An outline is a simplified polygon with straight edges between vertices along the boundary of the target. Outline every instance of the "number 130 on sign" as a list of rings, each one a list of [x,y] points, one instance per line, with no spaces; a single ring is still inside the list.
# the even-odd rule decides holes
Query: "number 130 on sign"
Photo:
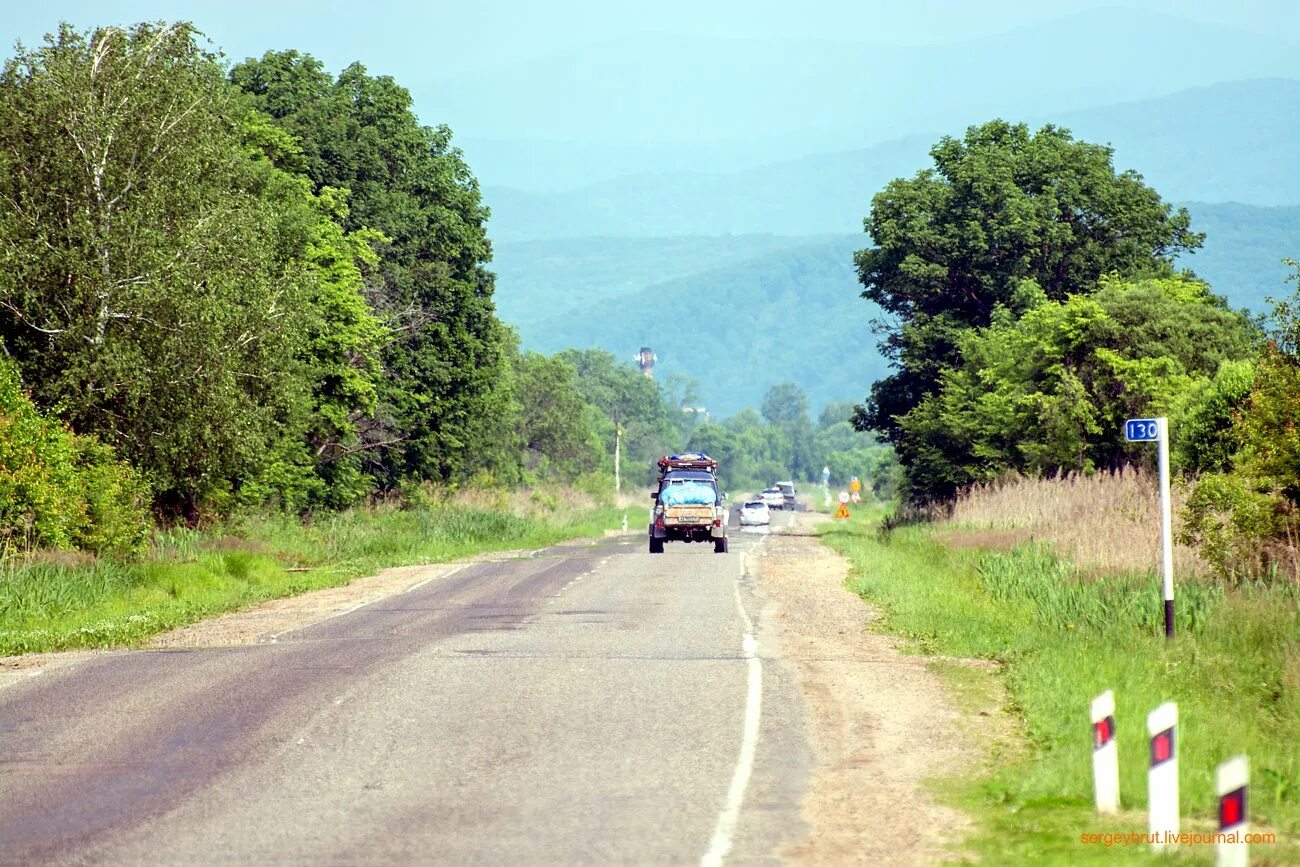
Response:
[[[1159,424],[1157,419],[1131,419],[1126,421],[1125,430],[1126,440],[1134,442],[1156,442],[1159,438]]]

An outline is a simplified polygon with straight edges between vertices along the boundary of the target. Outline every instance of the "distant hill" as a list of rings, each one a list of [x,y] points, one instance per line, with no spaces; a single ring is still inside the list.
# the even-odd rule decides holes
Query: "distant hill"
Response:
[[[652,236],[768,233],[780,235],[837,234],[859,231],[872,196],[893,178],[911,175],[930,164],[928,153],[939,133],[902,138],[858,150],[809,156],[733,173],[664,173],[631,175],[557,194],[528,193],[508,188],[485,187],[484,196],[494,211],[489,230],[497,240],[606,236]],[[1071,128],[1079,138],[1113,144],[1119,168],[1137,168],[1166,200],[1235,201],[1258,205],[1300,205],[1300,173],[1294,160],[1300,151],[1300,80],[1270,79],[1221,84],[1139,102],[1031,117],[1034,126],[1050,121]]]
[[[769,385],[790,378],[807,386],[815,406],[832,399],[863,399],[873,380],[887,372],[868,327],[877,310],[862,298],[851,263],[852,252],[866,245],[868,237],[861,233],[809,238],[762,235],[720,237],[598,238],[496,244],[497,304],[504,320],[519,327],[525,346],[546,351],[594,345],[628,359],[641,345],[652,345],[660,355],[659,374],[683,373],[700,380],[702,398],[717,413],[728,414],[746,405],[757,405]],[[1300,207],[1265,208],[1236,204],[1189,203],[1194,227],[1207,233],[1205,248],[1180,262],[1206,279],[1235,306],[1266,311],[1264,297],[1288,294],[1283,256],[1300,257]]]
[[[770,384],[788,379],[802,383],[816,407],[830,399],[863,398],[871,382],[885,371],[869,326],[877,308],[860,297],[850,257],[861,239],[851,236],[800,241],[785,240],[791,245],[735,264],[704,270],[667,280],[587,307],[579,313],[563,312],[548,318],[519,322],[526,346],[548,352],[570,347],[602,347],[628,359],[641,345],[652,345],[659,357],[656,375],[684,374],[699,380],[702,399],[714,414],[728,415],[746,406],[757,406]],[[510,310],[512,283],[501,281],[502,310]]]
[[[1300,206],[1263,208],[1233,203],[1217,204],[1192,202],[1185,205],[1192,214],[1193,228],[1206,233],[1205,246],[1194,254],[1182,257],[1179,264],[1192,270],[1211,283],[1217,293],[1226,296],[1233,306],[1261,313],[1268,311],[1266,297],[1280,298],[1300,288],[1285,281],[1290,271],[1281,263],[1283,258],[1300,259]]]
[[[861,147],[925,130],[954,130],[994,116],[1039,117],[1123,101],[1146,100],[1183,89],[1232,80],[1296,76],[1300,43],[1295,34],[1260,35],[1136,9],[1099,8],[992,36],[946,44],[913,45],[879,44],[870,33],[845,32],[837,39],[717,37],[667,33],[640,34],[452,79],[411,82],[417,101],[464,136],[467,154],[484,184],[550,192],[632,171],[718,170],[718,157],[730,154],[742,167],[795,155]]]
[[[495,243],[493,269],[497,275],[496,303],[503,320],[524,326],[526,339],[535,333],[540,322],[553,323],[568,317],[589,317],[622,303],[623,299],[654,286],[702,274],[740,267],[774,252],[804,248],[822,239],[765,235],[691,236],[660,238],[620,238],[598,237],[566,240]]]

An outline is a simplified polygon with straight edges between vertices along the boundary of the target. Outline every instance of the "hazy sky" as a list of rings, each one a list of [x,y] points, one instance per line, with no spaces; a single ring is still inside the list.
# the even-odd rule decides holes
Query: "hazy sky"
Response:
[[[47,4],[4,0],[0,4],[0,38],[6,53],[14,40],[35,41],[61,18],[81,26],[162,18],[190,18],[235,60],[281,46],[306,49],[336,68],[358,58],[374,71],[401,78],[437,78],[643,31],[744,36],[807,36],[908,44],[941,42],[985,35],[1083,10],[1110,7],[1141,8],[1268,34],[1300,34],[1300,3],[1295,0],[924,0],[804,0],[660,0],[654,3],[627,3],[614,0],[467,0],[423,2],[416,0],[222,0],[56,0]]]

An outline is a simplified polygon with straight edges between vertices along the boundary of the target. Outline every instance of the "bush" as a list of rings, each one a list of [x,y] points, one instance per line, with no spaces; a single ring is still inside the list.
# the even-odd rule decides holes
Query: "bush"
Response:
[[[1214,565],[1222,575],[1239,578],[1274,575],[1279,569],[1300,577],[1300,517],[1295,506],[1274,490],[1240,473],[1220,473],[1205,476],[1198,481],[1183,513],[1184,526],[1180,541],[1198,546],[1202,557]]]
[[[0,360],[0,549],[79,548],[98,553],[126,554],[139,548],[147,533],[147,487],[137,472],[115,459],[110,449],[92,438],[77,436],[57,422],[43,417],[22,391],[16,369],[6,360]]]

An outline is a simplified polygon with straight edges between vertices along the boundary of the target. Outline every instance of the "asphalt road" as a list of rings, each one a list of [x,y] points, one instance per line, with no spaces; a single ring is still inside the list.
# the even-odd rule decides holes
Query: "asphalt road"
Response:
[[[480,564],[259,646],[114,653],[46,672],[0,691],[0,863],[303,863],[765,863],[805,831],[799,816],[810,764],[794,671],[776,656],[755,596],[758,535],[734,532],[730,555],[714,555],[710,546],[670,544],[664,556],[647,555],[643,537],[545,550],[535,556]]]

